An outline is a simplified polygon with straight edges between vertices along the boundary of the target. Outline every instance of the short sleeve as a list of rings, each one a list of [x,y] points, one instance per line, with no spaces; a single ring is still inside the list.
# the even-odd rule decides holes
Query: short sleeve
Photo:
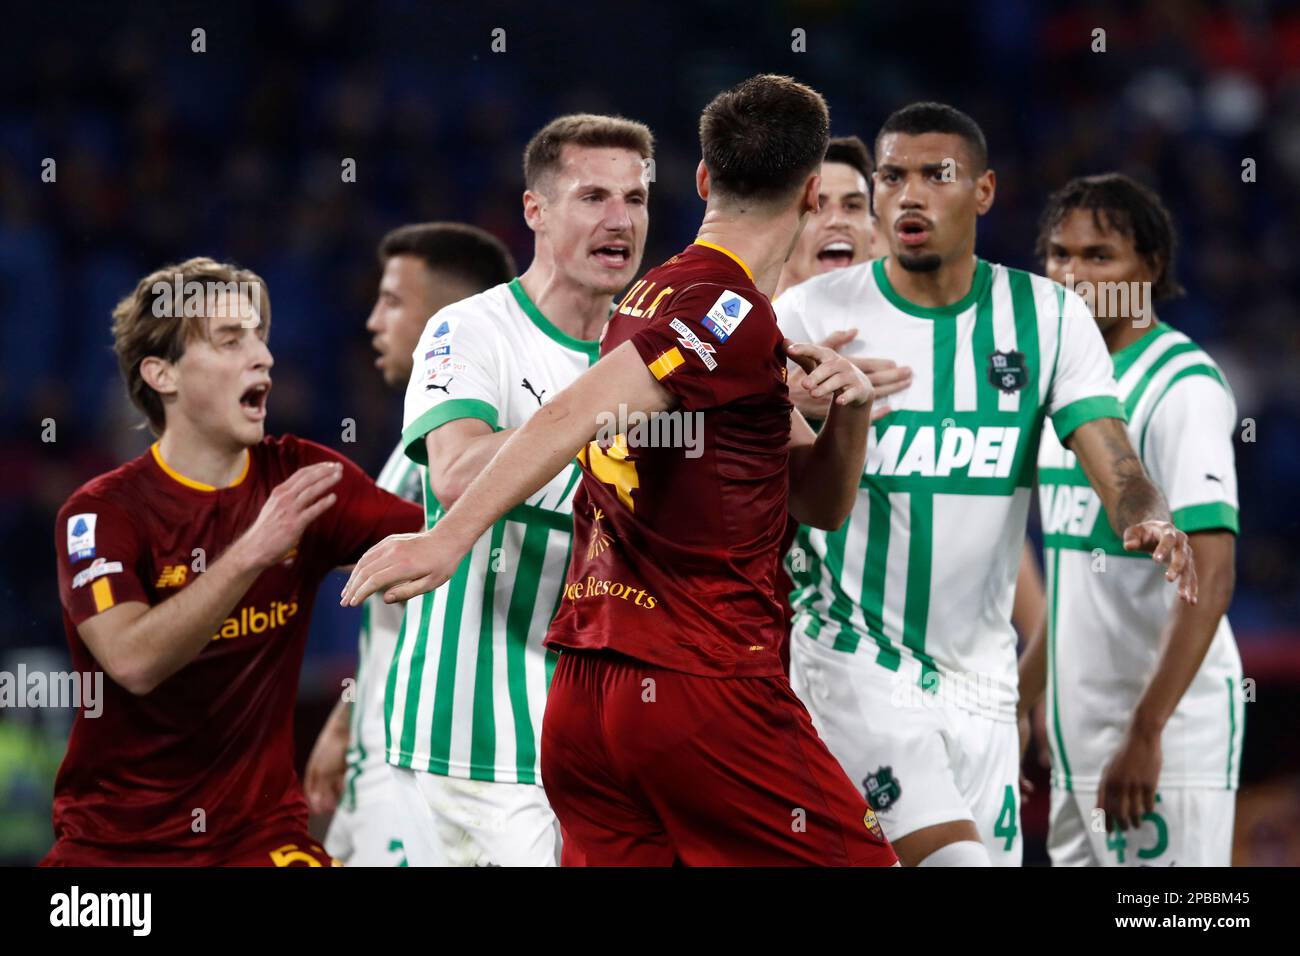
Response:
[[[76,495],[58,513],[55,532],[60,601],[75,626],[119,604],[130,602],[152,603],[139,568],[144,553],[137,531],[137,525],[120,505],[96,497]]]
[[[785,337],[795,342],[812,342],[813,338],[806,319],[807,293],[803,284],[789,288],[772,303],[780,333]]]
[[[1139,439],[1140,453],[1153,479],[1166,495],[1175,526],[1185,532],[1224,530],[1239,532],[1237,487],[1233,441],[1236,425],[1236,406],[1217,369],[1207,364],[1184,369],[1159,398]]]
[[[407,387],[404,406],[402,444],[408,457],[421,465],[428,465],[424,439],[427,434],[449,421],[465,418],[477,418],[497,429],[501,411],[499,339],[491,316],[461,302],[444,308],[429,320],[413,354],[413,368]]]
[[[1099,418],[1126,418],[1118,399],[1112,361],[1097,325],[1085,302],[1073,291],[1060,288],[1062,311],[1056,363],[1048,397],[1048,410],[1058,437],[1062,442],[1080,425]]]
[[[391,534],[424,531],[423,508],[382,489],[360,468],[346,457],[322,445],[300,439],[299,468],[323,461],[339,461],[343,467],[343,475],[332,490],[338,496],[336,502],[318,518],[311,529],[325,566],[332,567],[354,563],[369,548]]]
[[[766,393],[771,387],[770,378],[785,360],[779,354],[780,336],[769,301],[753,292],[742,294],[713,283],[702,283],[682,291],[652,321],[629,338],[654,377],[690,411],[718,407],[749,396]]]

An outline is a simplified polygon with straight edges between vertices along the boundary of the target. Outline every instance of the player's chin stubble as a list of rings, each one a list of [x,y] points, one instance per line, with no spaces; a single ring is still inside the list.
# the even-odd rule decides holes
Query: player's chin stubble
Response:
[[[897,255],[897,261],[902,268],[910,272],[927,273],[937,271],[941,265],[942,259],[936,252],[915,254],[903,253]]]

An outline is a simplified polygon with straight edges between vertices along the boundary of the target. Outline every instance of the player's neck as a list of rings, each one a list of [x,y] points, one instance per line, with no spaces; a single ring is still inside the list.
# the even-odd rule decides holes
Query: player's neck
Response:
[[[546,319],[568,336],[590,342],[599,338],[612,309],[613,297],[610,293],[572,282],[549,263],[542,261],[539,256],[519,278],[523,290]]]
[[[762,217],[749,213],[707,208],[696,240],[722,247],[744,262],[752,274],[754,285],[771,299],[775,295],[783,268],[797,236],[797,220],[793,210],[773,217]]]
[[[934,271],[910,271],[902,267],[895,256],[891,254],[885,259],[885,270],[891,286],[902,297],[915,305],[927,308],[941,308],[958,302],[971,291],[977,264],[977,258],[972,253],[949,262],[944,262]]]
[[[158,454],[170,470],[191,481],[217,488],[232,486],[246,470],[248,449],[237,445],[225,447],[215,445],[192,428],[175,422],[167,427],[158,442]]]
[[[1155,314],[1151,313],[1143,319],[1123,318],[1116,321],[1108,328],[1101,333],[1111,355],[1115,354],[1145,337],[1155,329],[1157,320]]]

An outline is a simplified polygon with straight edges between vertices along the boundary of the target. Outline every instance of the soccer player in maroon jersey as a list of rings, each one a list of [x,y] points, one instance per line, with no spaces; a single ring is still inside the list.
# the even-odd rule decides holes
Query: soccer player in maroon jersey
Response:
[[[576,540],[564,598],[547,637],[561,651],[548,700],[542,738],[542,779],[563,830],[563,862],[570,865],[775,864],[894,865],[896,858],[865,801],[826,748],[783,674],[778,655],[784,621],[774,585],[787,508],[805,524],[835,529],[849,514],[865,459],[872,394],[870,381],[846,359],[824,346],[784,343],[768,298],[808,213],[817,210],[820,168],[830,121],[821,95],[787,77],[757,76],[716,97],[700,118],[703,159],[695,176],[707,208],[697,241],[633,285],[608,325],[599,362],[545,406],[505,444],[456,505],[428,533],[397,536],[369,551],[356,566],[342,596],[351,605],[380,590],[390,602],[429,590],[447,579],[466,550],[491,522],[578,456],[584,473],[574,504]],[[671,413],[658,422],[699,414],[704,442],[690,453],[645,442],[640,413]],[[788,354],[806,368],[805,386],[815,395],[836,396],[817,437],[790,404],[785,371]],[[592,441],[619,411],[629,427],[612,440]]]
[[[321,445],[291,436],[264,436],[272,357],[266,342],[270,313],[264,286],[256,274],[198,257],[149,275],[114,310],[115,350],[131,397],[158,438],[145,454],[79,487],[59,512],[56,529],[59,587],[73,668],[106,673],[101,715],[78,713],[56,782],[53,815],[56,843],[43,862],[48,865],[329,865],[330,859],[307,833],[307,807],[293,768],[293,706],[314,597],[322,578],[389,534],[423,527],[421,508],[379,489],[356,465]]]

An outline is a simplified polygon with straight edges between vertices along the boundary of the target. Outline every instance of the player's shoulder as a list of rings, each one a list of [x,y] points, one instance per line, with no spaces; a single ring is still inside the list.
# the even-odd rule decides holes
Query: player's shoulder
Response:
[[[147,495],[142,495],[142,485],[148,482],[151,450],[147,450],[140,455],[86,481],[69,495],[59,512],[60,519],[73,513],[97,506],[110,506],[128,514],[140,509],[142,501],[147,500]]]
[[[1156,380],[1163,379],[1161,383],[1160,405],[1168,405],[1170,396],[1175,396],[1178,404],[1197,405],[1216,405],[1233,403],[1232,391],[1226,373],[1210,353],[1184,332],[1161,322],[1156,326],[1160,338],[1151,344],[1162,349],[1153,364]]]
[[[875,290],[876,282],[874,274],[878,260],[870,260],[814,276],[786,290],[777,300],[778,307],[790,297],[790,301],[795,304],[813,303],[819,306],[851,303],[862,304],[864,293]]]
[[[427,346],[441,341],[462,340],[472,337],[488,337],[502,334],[501,322],[512,314],[511,306],[518,304],[517,295],[512,286],[517,285],[517,279],[511,282],[499,284],[445,306],[429,318],[422,333],[422,344]]]

